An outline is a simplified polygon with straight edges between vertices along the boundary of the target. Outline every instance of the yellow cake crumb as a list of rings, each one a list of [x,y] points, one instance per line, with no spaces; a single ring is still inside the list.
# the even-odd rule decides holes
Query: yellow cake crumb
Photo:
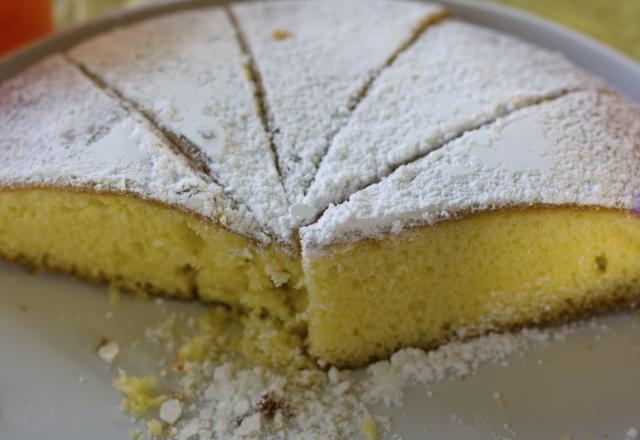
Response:
[[[132,440],[144,440],[144,436],[142,432],[137,428],[132,428],[128,430],[128,433]]]
[[[151,419],[146,422],[147,432],[149,436],[153,437],[157,437],[162,435],[163,433],[163,426],[162,422],[154,418],[155,419]]]
[[[176,362],[194,362],[201,361],[216,354],[220,348],[218,338],[238,320],[236,314],[230,310],[223,307],[217,307],[212,310],[198,317],[197,322],[195,335],[188,339],[178,350],[178,358]]]
[[[506,405],[505,404],[502,394],[499,392],[497,391],[493,393],[493,397],[495,401],[496,405],[499,409],[504,409]]]
[[[120,287],[116,284],[112,282],[109,286],[109,288],[108,301],[109,305],[116,305],[120,303],[122,294]]]
[[[272,38],[276,41],[281,41],[289,38],[293,35],[288,31],[280,29],[275,29],[272,34]]]
[[[277,319],[263,315],[257,310],[247,315],[222,307],[216,307],[198,318],[195,333],[184,342],[178,350],[178,355],[174,363],[174,369],[180,372],[184,371],[185,364],[204,361],[206,359],[214,359],[222,352],[232,350],[254,362],[268,367],[301,369],[310,367],[310,360],[304,353],[302,332],[292,323],[287,324]]]
[[[379,440],[379,431],[377,423],[371,415],[367,415],[363,420],[361,424],[361,431],[366,440]]]
[[[157,388],[157,378],[153,376],[138,377],[128,376],[124,370],[118,369],[118,378],[114,380],[114,387],[123,394],[123,399],[121,402],[121,409],[137,417],[151,409],[160,406],[167,398],[164,394],[156,394],[154,390]]]
[[[300,336],[283,324],[273,319],[262,317],[255,311],[247,316],[242,318],[243,332],[241,347],[242,354],[254,362],[276,368],[288,368],[299,369],[308,367],[310,362],[308,357],[303,354],[303,340]]]

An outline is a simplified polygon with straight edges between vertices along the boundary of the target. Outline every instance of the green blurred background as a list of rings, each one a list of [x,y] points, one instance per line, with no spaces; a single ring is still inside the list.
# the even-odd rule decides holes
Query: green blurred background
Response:
[[[635,58],[640,60],[640,0],[496,0],[496,2],[522,9],[541,16],[558,22],[604,42]]]
[[[640,0],[475,0],[479,1],[492,1],[521,9],[558,22],[602,41],[640,60]],[[155,0],[56,0],[54,13],[57,27],[65,27],[111,10],[132,5],[151,2]]]

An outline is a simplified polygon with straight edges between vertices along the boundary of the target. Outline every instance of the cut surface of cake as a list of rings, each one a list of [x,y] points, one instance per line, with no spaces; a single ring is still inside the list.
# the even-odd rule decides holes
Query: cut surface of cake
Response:
[[[232,4],[231,8],[254,59],[265,100],[270,129],[273,135],[285,188],[292,203],[300,201],[315,174],[318,165],[336,131],[348,120],[352,108],[359,101],[370,80],[426,27],[444,16],[444,9],[437,5],[416,2],[362,1],[345,1],[300,2],[295,1],[240,3]]]
[[[407,346],[431,347],[450,339],[530,324],[541,324],[635,303],[640,297],[640,217],[636,214],[640,188],[640,107],[560,56],[498,33],[446,17],[442,6],[400,1],[295,2],[274,0],[178,12],[113,30],[43,60],[0,85],[0,256],[8,261],[69,273],[133,290],[223,303],[304,339],[310,355],[340,366],[358,366]]]

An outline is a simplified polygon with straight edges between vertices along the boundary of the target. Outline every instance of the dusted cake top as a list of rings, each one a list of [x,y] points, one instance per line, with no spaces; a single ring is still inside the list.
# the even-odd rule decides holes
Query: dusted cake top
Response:
[[[311,252],[337,243],[364,238],[377,238],[386,233],[397,233],[408,227],[434,224],[440,221],[459,217],[465,214],[514,206],[521,207],[540,205],[572,205],[595,206],[634,210],[634,196],[640,188],[640,105],[614,92],[583,91],[569,94],[558,99],[520,110],[493,123],[466,134],[420,160],[399,168],[384,180],[352,195],[345,204],[330,207],[316,224],[303,228],[301,234],[304,252]]]
[[[0,149],[3,159],[0,163],[0,186],[7,187],[53,186],[130,194],[194,212],[218,222],[233,230],[260,240],[266,240],[266,236],[246,209],[236,207],[217,184],[206,181],[205,176],[193,170],[184,158],[174,152],[170,143],[143,119],[128,111],[113,98],[98,88],[60,55],[55,55],[24,72],[17,77],[0,85]]]
[[[306,251],[357,238],[372,237],[477,211],[504,206],[565,203],[630,208],[633,187],[637,183],[638,108],[559,55],[487,29],[445,18],[442,7],[416,2],[365,0],[306,2],[282,1],[232,4],[231,9],[207,8],[165,15],[105,33],[71,49],[68,60],[57,55],[0,86],[0,145],[5,153],[0,181],[3,186],[51,185],[124,192],[182,208],[219,221],[233,231],[263,242],[278,242],[293,250],[299,226],[319,221],[300,230]],[[523,169],[503,169],[507,157]]]
[[[70,56],[136,106],[171,136],[189,158],[214,179],[233,198],[251,211],[264,229],[286,241],[290,239],[288,230],[281,221],[288,207],[269,141],[261,121],[254,99],[255,88],[246,71],[246,59],[240,48],[236,34],[224,10],[220,8],[209,8],[188,12],[176,13],[112,31],[85,42],[71,51]]]
[[[603,87],[602,83],[579,69],[560,54],[541,49],[509,36],[459,21],[448,20],[430,28],[387,69],[376,79],[365,98],[355,111],[349,122],[336,136],[305,199],[309,221],[330,204],[340,202],[356,191],[379,180],[401,164],[410,162],[461,134],[517,109],[572,90]]]
[[[358,102],[370,79],[430,21],[442,15],[444,11],[440,6],[419,2],[377,1],[337,1],[303,2],[289,1],[238,3],[231,6],[252,54],[263,87],[269,125],[275,145],[285,188],[291,203],[299,202],[314,177],[318,165],[335,133],[346,124],[354,105]]]

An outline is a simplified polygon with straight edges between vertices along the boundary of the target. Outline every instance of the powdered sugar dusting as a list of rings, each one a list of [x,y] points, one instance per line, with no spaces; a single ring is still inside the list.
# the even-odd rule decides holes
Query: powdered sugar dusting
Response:
[[[240,233],[262,240],[266,238],[249,213],[235,207],[218,185],[206,181],[189,166],[183,158],[175,154],[165,139],[157,133],[141,118],[127,111],[113,98],[104,93],[58,54],[43,61],[0,86],[0,146],[4,159],[0,165],[0,185],[7,187],[25,187],[56,186],[81,189],[89,188],[101,192],[127,193],[194,212],[214,220],[223,215],[227,218],[229,227]]]
[[[273,133],[286,190],[292,203],[299,201],[316,172],[317,166],[335,132],[345,124],[351,112],[351,108],[365,84],[405,42],[409,41],[418,27],[427,19],[443,12],[441,7],[420,2],[352,0],[344,1],[333,0],[318,2],[287,1],[242,3],[232,4],[231,8],[248,43],[261,76],[266,95],[269,122]]]
[[[604,87],[602,83],[574,66],[561,55],[538,48],[507,35],[455,20],[448,20],[430,28],[386,70],[379,76],[345,128],[338,133],[321,165],[304,203],[313,208],[307,221],[311,220],[331,203],[341,202],[354,192],[386,175],[399,165],[435,149],[464,132],[479,126],[514,110],[570,90]]]
[[[232,197],[252,211],[262,227],[284,241],[288,241],[290,230],[282,225],[282,219],[288,208],[285,195],[276,167],[269,140],[260,120],[254,98],[254,86],[244,67],[246,63],[233,29],[222,8],[209,8],[188,12],[176,13],[112,31],[88,41],[71,50],[70,56],[133,103],[165,130],[173,135],[189,156],[202,163],[207,172],[211,174]]]
[[[536,204],[594,206],[632,210],[634,206],[634,195],[640,186],[640,105],[614,92],[583,91],[573,93],[558,99],[518,111],[492,124],[468,133],[424,158],[398,169],[387,178],[353,195],[344,204],[330,207],[316,224],[302,229],[303,247],[307,252],[339,242],[365,237],[378,237],[385,233],[397,233],[408,227],[424,224],[431,224],[467,213],[511,206],[528,206]]]

